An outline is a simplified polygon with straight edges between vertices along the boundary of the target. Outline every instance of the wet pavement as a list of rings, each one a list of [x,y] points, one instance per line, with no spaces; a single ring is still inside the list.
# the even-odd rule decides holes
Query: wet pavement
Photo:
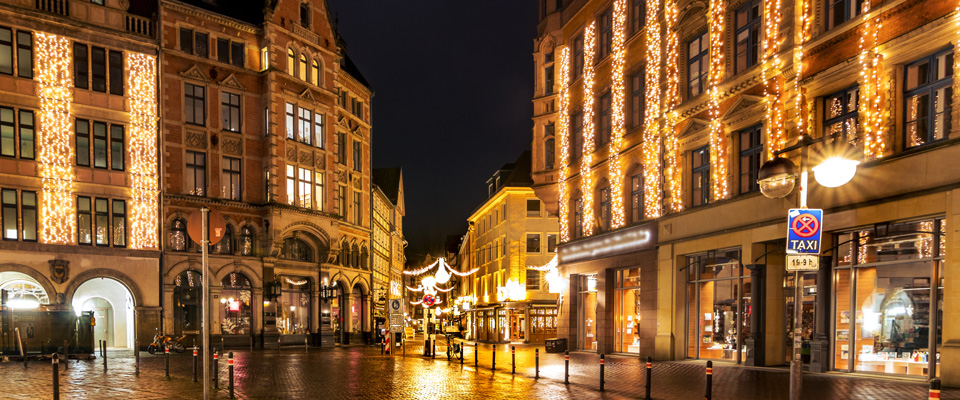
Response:
[[[263,399],[515,399],[519,398],[542,399],[638,399],[644,395],[644,367],[636,357],[608,356],[605,361],[605,392],[599,392],[599,358],[595,353],[571,353],[569,385],[564,384],[563,354],[546,354],[541,347],[539,376],[536,380],[534,346],[518,345],[514,374],[509,346],[497,345],[496,371],[491,370],[493,349],[491,345],[465,347],[463,365],[456,357],[448,361],[442,340],[436,358],[424,357],[422,347],[411,341],[405,352],[398,348],[394,355],[381,355],[378,346],[362,346],[342,348],[321,348],[286,347],[281,350],[235,351],[236,398]],[[60,368],[61,399],[202,399],[202,385],[193,381],[193,356],[188,352],[170,357],[171,377],[164,377],[164,356],[141,353],[141,373],[136,375],[133,351],[111,350],[108,354],[108,369],[105,373],[100,359],[85,361],[71,360],[69,369]],[[906,379],[880,379],[848,374],[806,374],[804,380],[803,399],[927,399],[926,382]],[[754,369],[718,363],[714,366],[713,399],[787,399],[790,373],[781,369]],[[656,362],[653,369],[652,397],[656,399],[703,399],[705,392],[704,363],[689,362]],[[0,362],[0,399],[31,399],[52,398],[52,368],[49,360],[30,362],[26,369],[20,362]],[[228,399],[225,359],[220,365],[220,390],[212,390],[213,398]],[[943,399],[960,399],[960,390],[946,389]],[[474,368],[474,354],[480,366]]]

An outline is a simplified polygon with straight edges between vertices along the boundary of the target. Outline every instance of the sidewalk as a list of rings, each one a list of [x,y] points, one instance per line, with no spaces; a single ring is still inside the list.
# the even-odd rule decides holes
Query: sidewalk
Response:
[[[925,380],[838,373],[805,373],[802,397],[810,400],[843,399],[927,399],[928,384]],[[713,399],[785,399],[789,397],[789,371],[785,368],[752,368],[729,363],[715,362],[713,370]],[[705,360],[654,362],[652,374],[652,397],[656,399],[704,398],[705,390]],[[605,355],[605,389],[607,393],[637,398],[643,398],[645,381],[645,364],[636,356]],[[542,346],[516,345],[516,375],[533,379],[535,375],[535,348],[540,350],[540,380],[563,384],[564,376],[564,354],[546,354]],[[598,390],[600,367],[598,354],[590,352],[570,352],[569,381],[571,385]],[[481,343],[477,354],[474,342],[465,342],[463,365],[473,368],[476,353],[480,370],[488,370],[492,367],[494,345]],[[511,345],[497,344],[496,349],[496,373],[510,374],[512,369]],[[446,362],[446,339],[440,339],[437,344],[436,360]],[[960,389],[943,388],[941,399],[960,399]],[[410,341],[407,348],[407,356],[423,355],[422,344],[415,346]],[[460,366],[459,359],[452,359],[449,363]]]

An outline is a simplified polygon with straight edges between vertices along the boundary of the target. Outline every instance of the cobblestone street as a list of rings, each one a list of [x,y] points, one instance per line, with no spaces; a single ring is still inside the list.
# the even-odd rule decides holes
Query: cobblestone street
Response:
[[[643,369],[637,358],[611,356],[606,359],[606,392],[598,392],[599,374],[598,355],[582,353],[571,353],[570,385],[563,385],[563,355],[541,353],[540,379],[535,379],[533,347],[518,345],[516,374],[512,374],[509,346],[498,346],[496,371],[491,371],[492,345],[480,345],[479,368],[474,368],[474,347],[467,346],[463,366],[455,359],[448,362],[442,344],[435,359],[422,356],[422,347],[410,345],[405,355],[381,356],[379,347],[357,347],[326,349],[311,348],[306,355],[303,348],[287,347],[281,350],[235,351],[236,397],[255,399],[385,399],[444,399],[480,398],[487,399],[527,398],[537,399],[643,398]],[[202,385],[192,382],[192,357],[189,352],[171,357],[171,378],[164,378],[164,357],[141,353],[141,375],[134,374],[134,359],[131,351],[109,351],[108,372],[103,372],[101,360],[71,361],[69,370],[61,370],[61,396],[65,399],[137,399],[202,398]],[[805,376],[804,399],[926,399],[926,385],[923,381],[879,379],[837,374],[818,374]],[[750,369],[717,363],[714,377],[714,399],[786,399],[789,373],[778,369]],[[705,379],[701,362],[655,362],[653,377],[653,397],[657,399],[703,399]],[[26,370],[20,362],[0,363],[0,382],[7,388],[16,388],[0,397],[15,399],[51,398],[51,368],[49,360],[32,361]],[[215,398],[227,398],[225,360],[221,365],[221,389],[215,392]],[[960,390],[945,390],[942,399],[960,399]]]

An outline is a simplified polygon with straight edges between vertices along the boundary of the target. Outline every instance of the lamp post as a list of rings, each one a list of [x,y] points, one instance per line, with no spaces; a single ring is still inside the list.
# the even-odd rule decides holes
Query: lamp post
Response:
[[[783,198],[793,191],[797,181],[796,168],[789,159],[776,157],[789,151],[800,149],[799,208],[807,208],[808,180],[808,147],[813,144],[822,142],[828,139],[833,139],[829,147],[821,150],[822,162],[813,168],[817,182],[823,187],[838,187],[844,185],[854,177],[859,161],[847,158],[853,153],[850,144],[840,143],[841,139],[835,135],[812,139],[805,135],[801,135],[797,144],[774,153],[775,158],[763,164],[758,173],[758,183],[763,196],[770,198]],[[796,271],[794,277],[794,311],[793,358],[791,362],[790,400],[800,400],[802,389],[802,360],[801,356],[802,338],[802,272]]]

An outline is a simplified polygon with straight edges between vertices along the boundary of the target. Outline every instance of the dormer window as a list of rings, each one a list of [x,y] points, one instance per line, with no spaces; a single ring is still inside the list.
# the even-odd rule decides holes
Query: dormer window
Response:
[[[310,28],[310,3],[300,3],[300,19],[302,27]]]

